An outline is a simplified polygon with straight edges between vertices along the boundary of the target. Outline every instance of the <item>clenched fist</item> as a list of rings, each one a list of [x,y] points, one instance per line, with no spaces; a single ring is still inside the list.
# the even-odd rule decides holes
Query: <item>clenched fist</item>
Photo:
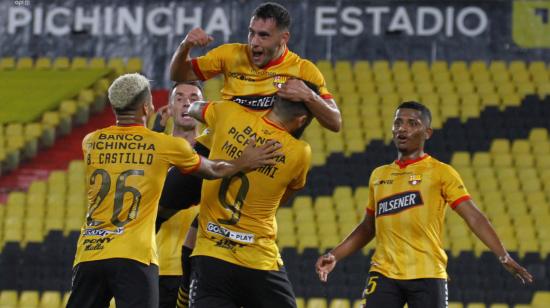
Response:
[[[214,40],[212,36],[208,35],[202,28],[194,28],[188,33],[182,42],[182,46],[183,45],[190,48],[193,47],[197,46],[204,47]]]

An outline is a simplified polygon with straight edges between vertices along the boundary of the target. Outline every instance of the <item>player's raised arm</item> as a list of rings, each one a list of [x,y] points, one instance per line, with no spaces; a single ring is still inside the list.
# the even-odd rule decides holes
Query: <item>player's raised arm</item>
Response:
[[[525,268],[520,265],[509,255],[498,236],[488,220],[482,212],[477,208],[472,200],[467,200],[458,204],[455,210],[465,221],[474,233],[498,258],[507,271],[513,275],[523,283],[530,283],[534,280],[532,276]]]
[[[206,109],[210,103],[209,102],[201,101],[195,101],[197,102],[193,102],[189,108],[188,112],[190,116],[203,123],[205,123],[204,115],[206,110]]]
[[[291,79],[284,83],[278,91],[277,94],[283,98],[293,101],[299,101],[304,102],[313,115],[319,122],[322,126],[334,132],[340,131],[342,123],[341,113],[333,98],[324,99],[305,85],[303,81],[296,79]]]
[[[214,179],[226,177],[229,177],[239,172],[243,172],[245,173],[264,166],[276,164],[275,158],[281,154],[276,151],[282,147],[276,140],[271,140],[260,146],[256,147],[255,140],[251,138],[241,154],[237,159],[229,161],[221,160],[210,160],[206,158],[202,158],[199,168],[194,172],[198,175],[207,179]]]
[[[192,47],[199,46],[204,47],[214,40],[213,38],[206,33],[202,28],[195,28],[190,31],[178,47],[171,60],[170,67],[170,79],[176,82],[181,82],[199,79],[193,70],[192,62],[189,55]]]

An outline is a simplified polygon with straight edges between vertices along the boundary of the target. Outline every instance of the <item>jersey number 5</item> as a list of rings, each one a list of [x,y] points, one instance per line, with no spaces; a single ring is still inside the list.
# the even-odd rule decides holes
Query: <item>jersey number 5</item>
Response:
[[[125,184],[127,177],[133,175],[138,176],[144,176],[144,170],[126,170],[119,175],[117,179],[113,205],[113,213],[111,219],[111,223],[118,228],[123,226],[137,217],[140,201],[141,203],[141,194],[135,187],[127,186]],[[99,175],[101,178],[101,185],[92,205],[90,207],[86,216],[88,226],[96,226],[101,224],[104,222],[93,219],[93,214],[105,199],[109,192],[111,185],[111,179],[109,173],[103,169],[96,169],[90,177],[90,185],[94,185]],[[122,221],[118,218],[123,208],[124,196],[125,193],[131,193],[133,197],[131,206],[129,210],[127,219]]]
[[[227,178],[223,178],[221,183],[219,192],[218,197],[220,202],[223,206],[225,208],[232,212],[230,219],[217,219],[220,224],[235,225],[240,220],[242,206],[248,192],[249,186],[249,181],[244,173],[239,172],[231,177]],[[233,180],[237,178],[241,180],[241,184],[235,197],[235,201],[232,205],[227,199],[227,193],[230,185]]]

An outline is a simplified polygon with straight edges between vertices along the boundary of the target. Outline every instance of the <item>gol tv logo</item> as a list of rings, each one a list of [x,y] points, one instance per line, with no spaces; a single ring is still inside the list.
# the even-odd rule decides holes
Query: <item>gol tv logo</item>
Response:
[[[513,4],[513,26],[512,33],[514,42],[518,45],[525,48],[550,48],[550,1],[544,0],[531,0],[527,1],[521,0],[516,0]]]

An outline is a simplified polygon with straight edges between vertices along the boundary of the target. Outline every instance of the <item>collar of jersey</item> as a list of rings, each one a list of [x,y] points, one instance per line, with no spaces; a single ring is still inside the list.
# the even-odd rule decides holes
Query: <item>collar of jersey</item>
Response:
[[[287,131],[286,129],[281,127],[268,119],[264,116],[262,118],[264,122],[265,122],[269,125],[274,127],[278,129],[286,132]]]
[[[395,162],[400,168],[401,169],[406,168],[407,166],[425,159],[426,158],[430,156],[428,154],[424,154],[424,155],[415,159],[411,159],[402,161],[398,160],[395,160]]]
[[[125,124],[115,125],[118,127],[141,127],[139,126],[143,127],[145,125],[141,124],[137,124],[138,123],[134,124]]]
[[[283,53],[279,58],[275,59],[273,59],[269,62],[263,67],[261,68],[265,70],[271,67],[279,64],[282,63],[288,52],[288,49],[285,45],[285,49]]]

